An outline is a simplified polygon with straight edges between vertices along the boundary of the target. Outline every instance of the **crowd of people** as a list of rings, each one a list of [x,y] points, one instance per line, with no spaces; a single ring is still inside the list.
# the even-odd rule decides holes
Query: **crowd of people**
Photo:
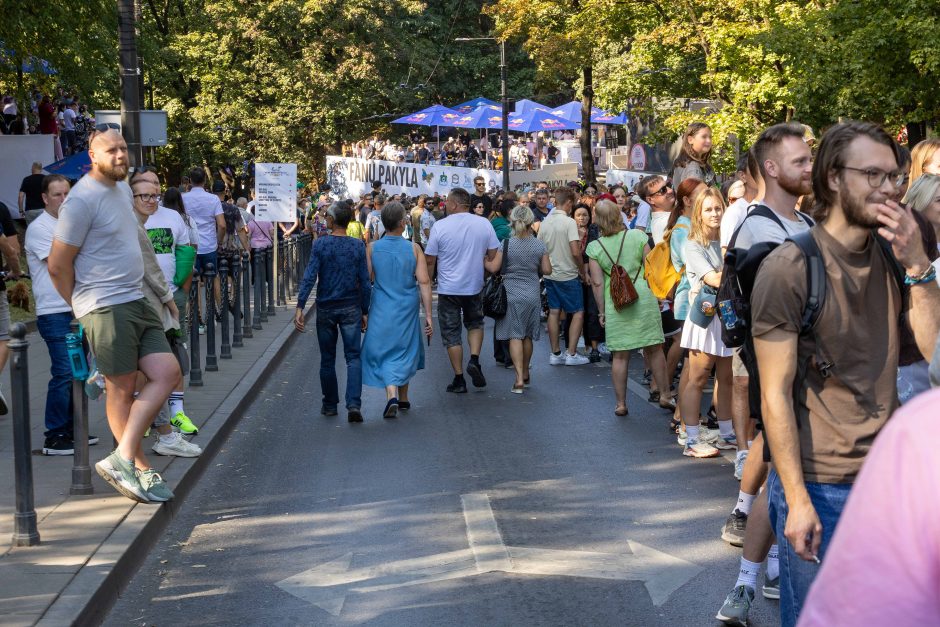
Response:
[[[865,551],[899,581],[888,581],[850,555],[858,545],[879,545],[887,539],[865,531],[863,519],[892,509],[892,488],[918,501],[916,480],[867,475],[862,466],[879,433],[902,401],[921,417],[940,400],[929,384],[940,385],[940,357],[934,353],[940,327],[940,290],[937,279],[940,225],[940,140],[926,140],[909,153],[874,123],[844,122],[830,128],[816,147],[798,123],[768,127],[740,160],[735,178],[720,185],[710,162],[711,130],[702,122],[689,126],[670,176],[646,175],[633,189],[574,184],[554,190],[541,183],[532,194],[488,193],[479,178],[473,194],[458,187],[445,197],[389,198],[378,188],[357,200],[322,197],[314,213],[330,236],[317,239],[302,283],[294,324],[304,332],[303,309],[316,284],[323,415],[337,415],[339,402],[334,365],[338,338],[342,336],[347,372],[346,408],[350,422],[362,422],[361,383],[386,388],[385,419],[409,407],[407,385],[425,364],[423,338],[439,332],[455,377],[445,389],[457,395],[487,385],[481,361],[486,314],[496,318],[493,334],[494,361],[516,371],[511,393],[527,392],[534,343],[548,330],[551,366],[577,366],[610,356],[615,416],[628,416],[627,379],[630,353],[641,349],[650,401],[671,413],[669,427],[686,458],[711,458],[734,450],[734,475],[741,483],[720,538],[742,549],[739,575],[716,617],[727,625],[744,625],[759,588],[764,598],[779,599],[782,625],[795,625],[801,613],[829,623],[835,610],[821,587],[887,619],[899,593],[922,616],[940,620],[935,594],[937,555],[917,573],[906,573],[888,548]],[[849,495],[861,473],[878,493],[877,508]],[[842,540],[835,530],[848,501],[858,519],[845,525],[856,544]],[[438,293],[437,330],[430,309],[430,284]],[[911,433],[895,428],[892,445],[900,458],[899,440]],[[851,577],[856,590],[840,589],[839,578]],[[927,505],[912,507],[919,521],[930,512]],[[710,380],[714,381],[711,402],[702,399]],[[820,585],[808,594],[820,570]],[[897,461],[879,457],[884,468]],[[393,320],[389,312],[408,312]]]
[[[439,334],[454,374],[445,391],[457,395],[488,386],[483,364],[485,317],[493,317],[493,361],[515,373],[510,393],[524,396],[530,388],[534,344],[547,332],[550,366],[575,367],[610,359],[614,416],[629,416],[628,381],[631,353],[641,351],[649,402],[667,412],[663,420],[686,458],[702,459],[733,451],[739,488],[720,538],[742,549],[741,570],[716,618],[730,625],[744,625],[757,593],[780,602],[781,622],[790,627],[803,615],[825,618],[831,611],[819,588],[838,591],[838,580],[860,566],[844,554],[878,540],[851,523],[852,544],[835,532],[846,506],[857,516],[879,513],[854,495],[856,479],[869,477],[870,490],[900,488],[862,467],[877,437],[901,402],[924,416],[931,382],[940,385],[940,358],[934,353],[940,325],[940,290],[936,276],[940,227],[940,140],[926,140],[909,153],[876,125],[846,121],[830,128],[813,150],[801,125],[779,124],[766,129],[741,159],[735,177],[721,186],[710,163],[711,130],[700,122],[689,127],[670,176],[645,175],[634,188],[573,183],[552,190],[546,182],[523,194],[490,190],[479,176],[472,191],[454,187],[446,196],[388,196],[379,183],[357,199],[335,197],[328,185],[300,199],[294,223],[256,221],[248,197],[233,199],[224,179],[211,182],[202,168],[190,170],[183,188],[167,187],[146,167],[129,174],[126,143],[114,129],[92,130],[88,147],[92,171],[73,185],[61,176],[34,174],[40,201],[24,198],[25,248],[37,305],[38,326],[53,361],[46,405],[46,454],[72,454],[70,363],[65,339],[73,315],[80,321],[107,393],[106,411],[117,448],[95,466],[99,474],[125,496],[141,502],[170,501],[174,493],[148,461],[141,444],[153,429],[157,455],[197,456],[202,449],[184,437],[199,430],[185,412],[181,343],[187,338],[186,320],[205,326],[204,305],[187,302],[194,271],[306,230],[316,238],[300,287],[293,324],[306,333],[304,310],[315,289],[322,415],[335,416],[343,406],[349,422],[363,422],[362,384],[385,390],[384,419],[410,409],[409,384],[426,365],[425,344]],[[899,585],[879,585],[876,572],[869,581],[854,580],[864,607],[874,607]],[[0,247],[13,275],[18,274],[15,228],[0,214]],[[928,615],[931,602],[924,585],[905,590],[905,599]],[[340,338],[347,372],[344,398],[340,400],[336,362]],[[4,349],[10,316],[0,296],[0,349]],[[912,580],[895,565],[882,567],[899,581]],[[890,553],[871,550],[872,558],[891,563]],[[227,315],[216,284],[217,315]],[[892,430],[895,448],[908,431]],[[433,288],[437,291],[437,319],[431,314]],[[702,399],[713,380],[711,400]]]
[[[503,157],[499,135],[484,135],[477,139],[471,138],[469,134],[461,134],[456,137],[449,137],[440,144],[430,143],[422,136],[411,137],[408,142],[400,144],[374,137],[369,140],[342,145],[341,156],[363,159],[374,159],[404,163],[497,169],[501,168]],[[539,162],[551,164],[556,163],[560,152],[553,139],[546,139],[542,142],[527,138],[511,138],[509,142],[509,162],[511,170],[530,170],[536,168]],[[541,160],[536,158],[541,150]]]
[[[60,87],[55,94],[43,94],[39,89],[33,89],[25,102],[18,102],[13,95],[7,94],[0,96],[2,115],[0,119],[0,134],[20,135],[33,134],[54,135],[54,152],[56,160],[87,150],[89,136],[95,124],[93,113],[88,109],[88,105],[80,100],[79,96]]]

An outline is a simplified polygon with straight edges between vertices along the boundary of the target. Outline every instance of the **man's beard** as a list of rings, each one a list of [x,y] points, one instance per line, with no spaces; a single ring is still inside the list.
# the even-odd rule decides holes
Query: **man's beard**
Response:
[[[128,173],[128,164],[122,164],[111,166],[105,164],[99,161],[96,165],[99,172],[106,177],[116,182],[124,180]]]
[[[876,228],[882,226],[876,217],[867,215],[865,209],[865,197],[860,198],[852,195],[844,181],[840,179],[839,188],[840,200],[843,212],[847,223],[851,226],[855,226],[870,229]]]
[[[791,177],[781,173],[777,178],[778,185],[786,192],[794,196],[800,196],[807,195],[812,193],[812,186],[811,181],[805,180],[801,177]]]

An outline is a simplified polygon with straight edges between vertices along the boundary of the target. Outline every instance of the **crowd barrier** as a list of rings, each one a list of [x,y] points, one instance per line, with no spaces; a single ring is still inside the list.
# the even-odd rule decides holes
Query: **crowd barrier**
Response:
[[[193,275],[190,291],[190,305],[183,329],[189,336],[188,348],[190,360],[189,387],[204,386],[203,373],[220,371],[219,360],[232,359],[232,348],[244,348],[244,339],[251,339],[275,313],[275,293],[281,306],[299,292],[299,285],[312,250],[313,237],[306,233],[278,242],[278,260],[277,285],[274,284],[274,252],[273,247],[245,252],[231,260],[221,258],[217,269],[212,263]],[[10,330],[11,400],[15,479],[14,547],[33,546],[40,543],[34,499],[31,446],[27,327],[17,322]],[[84,379],[74,379],[72,384],[74,448],[70,495],[85,495],[93,493],[88,442],[88,402]],[[205,353],[203,357],[200,345],[198,306],[200,290],[204,290],[205,316]],[[219,318],[218,355],[216,351],[216,304],[213,287],[217,277],[220,283],[221,303]],[[78,332],[78,322],[72,321],[72,332]]]

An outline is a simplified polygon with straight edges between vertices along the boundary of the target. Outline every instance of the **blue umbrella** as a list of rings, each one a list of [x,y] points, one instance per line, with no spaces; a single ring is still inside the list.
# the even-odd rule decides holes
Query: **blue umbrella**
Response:
[[[498,106],[499,103],[483,97],[479,97],[472,100],[453,106],[452,109],[460,113],[467,114],[472,112],[479,107],[484,106]]]
[[[549,112],[536,109],[532,109],[528,113],[510,116],[509,123],[509,130],[523,132],[573,130],[580,128],[580,124],[560,117],[554,116]]]
[[[502,107],[491,105],[485,105],[476,108],[471,112],[460,115],[457,119],[445,125],[458,128],[487,129],[497,129],[501,128],[502,118]]]
[[[439,105],[434,105],[430,107],[395,120],[391,123],[412,125],[431,126],[450,126],[453,121],[460,117],[460,114],[449,108]]]
[[[573,101],[551,110],[551,114],[557,117],[568,119],[566,120],[581,122],[582,103],[579,101]]]
[[[519,115],[525,114],[534,109],[543,111],[544,112],[548,112],[552,111],[552,108],[534,101],[527,99],[523,99],[515,102],[515,113]]]
[[[624,113],[616,114],[608,112],[596,107],[592,107],[591,114],[591,124],[621,125],[626,124],[626,116]],[[551,111],[551,114],[572,121],[581,123],[582,103],[579,101],[572,101]]]
[[[47,60],[35,58],[31,56],[22,60],[21,68],[23,73],[30,74],[37,72],[48,75],[54,75],[58,73]],[[9,67],[15,70],[15,66],[13,62],[15,51],[8,48],[2,48],[0,51],[0,59]]]
[[[91,169],[91,164],[90,157],[87,151],[82,151],[43,167],[48,174],[60,174],[71,180],[78,180]]]

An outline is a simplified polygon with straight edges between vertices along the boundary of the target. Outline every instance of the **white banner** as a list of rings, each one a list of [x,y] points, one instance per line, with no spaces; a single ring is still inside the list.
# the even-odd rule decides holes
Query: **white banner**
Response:
[[[19,217],[18,202],[19,191],[23,178],[31,174],[31,167],[33,162],[40,162],[43,166],[52,164],[54,158],[53,135],[0,135],[0,201],[7,205],[11,215],[14,219]]]
[[[605,183],[608,187],[618,183],[624,185],[625,188],[632,191],[638,182],[644,177],[656,174],[665,175],[657,172],[625,170],[612,169],[607,171]]]
[[[473,180],[476,176],[482,176],[486,181],[488,190],[492,191],[502,186],[502,172],[493,170],[448,166],[418,164],[327,156],[327,180],[337,198],[356,198],[371,191],[373,181],[378,181],[387,195],[404,193],[413,197],[422,194],[446,194],[455,187],[460,187],[472,193],[474,189]],[[540,181],[547,181],[551,187],[558,187],[577,179],[577,164],[552,164],[539,170],[510,172],[510,182],[514,189],[533,185]]]
[[[296,217],[297,199],[297,164],[255,163],[255,216],[258,220],[276,222],[289,222],[293,223]]]

